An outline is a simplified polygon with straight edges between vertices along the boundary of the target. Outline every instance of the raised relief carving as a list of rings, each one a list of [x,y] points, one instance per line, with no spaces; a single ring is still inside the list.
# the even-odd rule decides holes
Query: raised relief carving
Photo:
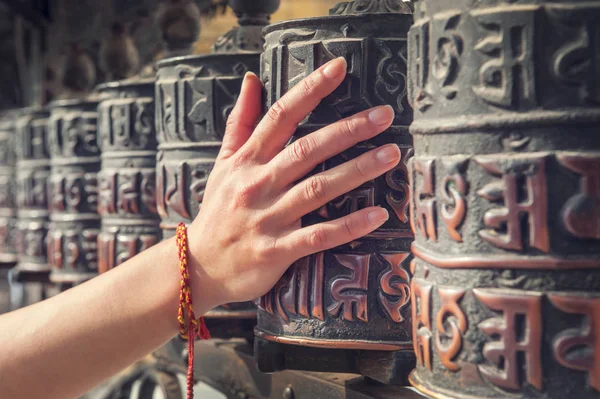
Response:
[[[566,84],[578,87],[582,102],[590,104],[600,104],[600,83],[598,79],[600,72],[600,66],[598,60],[598,54],[600,50],[600,30],[598,26],[598,19],[599,15],[597,7],[563,7],[549,7],[550,13],[559,17],[558,21],[577,32],[575,40],[568,42],[558,49],[553,58],[552,72],[558,79]]]
[[[375,88],[374,93],[381,104],[390,104],[395,108],[397,120],[405,114],[408,84],[408,70],[407,49],[405,40],[386,40],[376,39],[375,44],[381,53],[381,58],[377,64]]]
[[[409,223],[409,216],[408,214],[410,202],[410,189],[409,180],[408,161],[412,154],[412,149],[403,148],[401,151],[402,153],[402,160],[396,168],[386,173],[385,180],[389,188],[388,192],[386,194],[386,201],[392,209],[399,220],[403,223]]]
[[[173,211],[185,219],[190,219],[191,216],[187,207],[186,188],[186,184],[184,170],[187,166],[187,162],[181,162],[174,164],[159,164],[157,180],[158,184],[157,190],[158,196],[158,206],[159,214],[166,219],[168,215],[167,209]]]
[[[461,368],[455,359],[462,349],[463,337],[467,330],[468,325],[467,318],[459,303],[465,294],[465,290],[460,288],[440,287],[438,291],[440,297],[441,305],[436,318],[436,346],[442,364],[449,370],[455,372]]]
[[[479,85],[472,88],[474,93],[487,102],[497,106],[516,109],[531,108],[537,104],[536,91],[534,57],[534,38],[537,6],[527,5],[518,6],[514,5],[509,8],[505,7],[489,8],[470,12],[479,26],[482,36],[475,49],[489,59],[481,65],[479,72]]]
[[[475,158],[476,162],[492,175],[498,179],[486,185],[476,193],[492,203],[501,202],[503,206],[489,210],[484,214],[484,225],[488,228],[479,232],[480,237],[498,247],[510,250],[521,251],[525,249],[527,244],[532,247],[544,252],[549,253],[549,234],[547,217],[548,207],[548,201],[546,167],[547,155],[529,155],[500,156],[481,156]],[[525,232],[528,232],[528,243],[524,239]],[[523,222],[526,215],[527,223]]]
[[[116,214],[116,205],[117,183],[117,173],[112,171],[103,170],[99,176],[99,202],[98,213],[102,215],[105,214]]]
[[[441,214],[441,218],[445,223],[451,238],[457,242],[463,242],[462,234],[458,230],[463,223],[465,219],[467,207],[466,198],[468,191],[468,183],[465,177],[467,162],[466,158],[441,161],[446,171],[446,175],[442,184],[441,195],[442,199]]]
[[[413,108],[421,112],[427,111],[434,103],[433,97],[428,91],[430,60],[429,52],[431,28],[431,23],[429,18],[422,18],[415,22],[408,35],[408,39],[411,44],[409,48],[409,72],[411,84],[409,88],[409,99]]]
[[[368,319],[367,294],[368,288],[369,268],[370,264],[371,254],[362,255],[356,254],[336,254],[334,256],[337,262],[344,267],[352,271],[352,277],[337,277],[331,284],[331,289],[332,303],[327,309],[328,313],[333,316],[337,316],[342,312],[344,320],[352,322],[358,320],[367,323]]]
[[[458,77],[459,67],[459,61],[463,51],[463,41],[457,30],[461,17],[460,12],[453,12],[435,16],[432,23],[432,36],[437,39],[434,59],[433,57],[432,74],[439,84],[441,93],[448,99],[452,99],[456,97],[458,89],[453,85]]]
[[[525,380],[538,390],[542,390],[543,383],[541,357],[542,333],[542,294],[529,292],[492,289],[475,289],[473,291],[477,299],[488,308],[503,315],[491,318],[479,323],[479,329],[493,340],[484,344],[483,355],[489,364],[478,365],[480,372],[495,385],[506,390],[520,390]]]
[[[560,163],[581,176],[581,192],[569,199],[563,208],[562,213],[563,222],[568,231],[575,237],[583,239],[600,239],[600,156],[596,154],[592,155],[574,153],[570,154],[559,154],[557,157]]]
[[[48,260],[52,268],[60,269],[63,267],[62,242],[63,238],[62,233],[55,231],[50,231],[47,236],[47,250]]]
[[[17,202],[17,206],[21,209],[30,209],[34,208],[41,209],[45,209],[48,207],[47,196],[47,184],[48,172],[41,170],[31,170],[27,175],[18,177]]]
[[[140,187],[141,191],[141,199],[142,203],[151,214],[157,214],[157,200],[156,173],[153,169],[152,171],[141,171],[141,183]]]
[[[426,368],[432,371],[432,361],[431,342],[432,334],[431,311],[431,297],[432,285],[421,279],[415,278],[411,284],[411,301],[413,333],[412,336],[414,349],[417,361],[417,366]]]
[[[395,323],[399,323],[404,322],[405,318],[402,312],[410,303],[410,276],[405,267],[405,262],[409,257],[410,253],[399,253],[395,254],[382,254],[380,255],[385,261],[388,267],[385,272],[381,275],[380,280],[381,291],[377,294],[382,307],[387,316]]]
[[[119,174],[118,179],[118,192],[117,199],[118,197],[117,205],[118,209],[126,214],[139,214],[140,210],[139,206],[140,194],[138,188],[138,174],[136,170],[132,173],[128,173],[124,172]]]
[[[412,180],[413,194],[413,202],[412,209],[415,214],[411,218],[411,224],[415,235],[420,234],[423,238],[437,241],[436,214],[435,182],[434,177],[434,169],[435,161],[414,158],[409,165],[411,170],[410,175]],[[417,181],[418,174],[422,176],[420,184]]]
[[[55,156],[63,157],[84,156],[95,156],[99,155],[99,151],[96,132],[97,126],[97,113],[93,112],[66,112],[56,116],[52,116],[49,126],[49,130],[51,153]]]
[[[559,334],[553,342],[553,351],[555,360],[565,367],[570,369],[587,372],[589,379],[589,385],[595,390],[600,392],[600,359],[598,355],[600,351],[600,298],[593,298],[582,296],[568,296],[560,294],[551,294],[547,296],[555,307],[566,313],[583,315],[585,320],[581,327],[569,329]]]
[[[114,234],[110,233],[101,233],[98,238],[98,272],[101,274],[106,272],[110,270],[115,267],[114,261],[115,257],[115,241]]]

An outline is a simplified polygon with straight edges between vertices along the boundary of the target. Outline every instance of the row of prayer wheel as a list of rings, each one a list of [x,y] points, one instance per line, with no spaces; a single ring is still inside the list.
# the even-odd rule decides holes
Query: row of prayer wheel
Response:
[[[338,4],[328,16],[288,21],[264,27],[280,4],[278,0],[229,1],[241,24],[218,41],[210,55],[172,57],[157,63],[155,78],[126,80],[102,85],[87,99],[52,103],[47,110],[21,110],[0,117],[0,263],[15,266],[23,280],[75,285],[115,267],[172,234],[179,222],[191,222],[196,215],[245,72],[259,73],[265,85],[265,109],[325,62],[341,56],[348,60],[348,77],[299,125],[294,140],[369,107],[390,103],[397,115],[391,128],[376,138],[362,143],[319,165],[318,171],[329,169],[382,144],[397,143],[403,159],[394,170],[342,196],[304,218],[303,224],[320,223],[372,205],[388,208],[391,218],[381,229],[355,242],[297,261],[269,293],[255,302],[221,306],[207,315],[217,336],[254,338],[256,361],[262,371],[298,370],[359,373],[386,384],[411,384],[420,392],[432,398],[596,398],[600,396],[600,133],[600,1],[498,0],[419,0],[414,5],[398,0],[358,0]]]

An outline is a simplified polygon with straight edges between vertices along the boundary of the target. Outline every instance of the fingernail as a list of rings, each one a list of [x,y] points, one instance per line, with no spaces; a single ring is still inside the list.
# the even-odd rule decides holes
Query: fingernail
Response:
[[[381,162],[385,164],[393,162],[397,160],[399,156],[399,148],[395,145],[388,145],[380,149],[376,154],[376,158]]]
[[[368,216],[368,220],[371,225],[380,225],[387,221],[389,218],[389,212],[384,208],[379,208],[379,209],[369,212]]]
[[[344,57],[340,57],[336,59],[331,61],[330,61],[328,65],[324,68],[323,73],[327,78],[332,79],[336,78],[343,74],[345,74],[347,66],[347,63]]]
[[[246,72],[246,73],[244,77],[244,79],[247,79],[251,77],[258,77],[254,72],[250,71]]]
[[[385,106],[377,107],[370,112],[368,116],[369,120],[374,124],[379,126],[382,125],[386,125],[391,123],[394,117],[395,113],[392,107],[388,105]]]

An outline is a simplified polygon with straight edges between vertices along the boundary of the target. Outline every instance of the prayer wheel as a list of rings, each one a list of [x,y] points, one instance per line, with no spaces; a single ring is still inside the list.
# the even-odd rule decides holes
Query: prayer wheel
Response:
[[[419,0],[409,38],[410,94],[416,118],[411,127],[416,152],[410,163],[411,188],[411,220],[415,234],[413,272],[411,287],[414,348],[418,365],[409,379],[414,387],[432,398],[600,398],[600,146],[599,35],[600,1],[523,1]]]
[[[178,222],[191,223],[198,213],[208,178],[220,148],[225,131],[227,119],[236,102],[244,75],[249,71],[258,73],[263,42],[261,28],[268,24],[269,17],[279,6],[279,0],[261,0],[253,2],[230,1],[230,5],[238,17],[240,25],[219,39],[215,45],[213,54],[170,58],[158,63],[156,90],[157,112],[156,120],[159,149],[157,160],[157,205],[164,237],[174,236]],[[205,316],[212,335],[218,337],[243,336],[251,339],[256,317],[256,306],[250,302],[220,306]],[[199,237],[207,241],[211,237]]]
[[[47,128],[49,115],[49,111],[45,109],[34,108],[23,110],[23,116],[17,119],[16,128],[16,200],[18,210],[17,229],[15,239],[15,244],[18,254],[18,263],[16,269],[19,281],[28,282],[48,282],[50,270],[47,260],[45,243],[49,224],[48,193],[47,189],[50,172],[50,159]]]
[[[298,127],[294,140],[341,119],[378,105],[392,104],[396,114],[393,126],[376,138],[359,144],[320,165],[314,173],[332,168],[380,145],[396,142],[402,153],[402,161],[394,170],[338,198],[303,220],[303,226],[339,218],[368,206],[382,206],[389,210],[390,220],[378,230],[360,240],[298,261],[288,271],[273,290],[259,300],[258,325],[256,330],[255,355],[261,371],[270,372],[286,369],[361,373],[386,383],[403,384],[414,363],[411,337],[410,290],[410,245],[413,239],[408,216],[409,186],[406,160],[412,154],[412,139],[407,130],[413,118],[407,99],[407,34],[413,20],[410,4],[399,1],[370,0],[341,3],[331,10],[330,16],[287,21],[269,26],[265,30],[266,44],[261,67],[267,95],[266,102],[268,107],[309,74],[335,57],[345,57],[348,63],[348,76],[336,91],[324,100]]]
[[[99,273],[105,272],[126,261],[160,241],[161,237],[160,222],[156,206],[156,158],[157,146],[154,116],[154,79],[134,79],[124,81],[107,83],[97,88],[102,99],[98,108],[98,135],[102,161],[101,168],[98,179],[99,187],[98,210],[102,220],[101,231],[98,241],[98,261]]]
[[[16,160],[15,147],[15,121],[19,111],[8,111],[0,114],[0,268],[11,268],[17,263],[17,253],[14,240],[16,236],[16,186],[15,166]]]
[[[89,97],[83,100],[62,100],[54,102],[50,105],[51,113],[48,124],[49,143],[51,159],[51,168],[49,188],[50,204],[50,225],[47,241],[47,255],[51,270],[50,278],[53,283],[75,285],[83,282],[97,275],[98,266],[97,242],[100,229],[100,216],[98,212],[98,174],[101,164],[100,151],[97,140],[98,98]]]

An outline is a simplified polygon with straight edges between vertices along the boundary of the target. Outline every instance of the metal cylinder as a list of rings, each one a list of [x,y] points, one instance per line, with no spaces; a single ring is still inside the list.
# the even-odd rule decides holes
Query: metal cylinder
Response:
[[[98,99],[88,99],[86,100],[65,100],[52,103],[48,129],[51,160],[51,169],[49,193],[50,197],[50,225],[47,241],[48,262],[51,267],[50,281],[61,284],[78,284],[98,275],[97,241],[100,228],[100,217],[97,210],[98,204],[98,173],[100,169],[100,151],[97,141],[97,117]]]
[[[600,102],[598,57],[600,1],[518,1],[425,0],[418,2],[409,38],[410,96],[416,114],[411,130],[415,144],[415,155],[411,163],[411,219],[415,234],[412,291],[413,337],[418,366],[409,379],[418,390],[434,398],[596,398],[600,396],[600,227]]]
[[[114,82],[99,86],[97,90],[103,98],[98,107],[98,135],[102,161],[99,177],[99,196],[98,211],[102,220],[101,231],[98,241],[98,261],[99,273],[105,272],[126,261],[160,241],[161,237],[160,222],[156,205],[156,159],[157,145],[154,116],[154,79]]]
[[[15,120],[18,115],[16,111],[9,111],[0,115],[0,268],[11,268],[16,264],[17,258],[17,253],[14,240],[16,236],[16,199],[15,166],[16,160],[15,147]]]
[[[407,100],[407,32],[413,20],[409,6],[401,1],[344,2],[334,8],[330,16],[289,21],[272,25],[265,29],[266,45],[262,60],[262,77],[267,91],[267,107],[271,105],[306,76],[328,61],[338,57],[346,57],[348,64],[348,76],[338,89],[318,106],[298,128],[294,140],[341,119],[377,105],[391,104],[397,114],[392,127],[376,138],[359,144],[320,165],[316,172],[328,170],[382,144],[395,143],[401,148],[403,160],[394,170],[340,197],[305,218],[303,224],[308,225],[338,218],[369,206],[382,206],[390,211],[390,220],[377,231],[362,239],[340,247],[302,259],[293,265],[272,291],[260,299],[255,353],[260,369],[268,372],[286,369],[301,369],[332,372],[359,372],[388,383],[403,383],[413,364],[409,294],[410,274],[408,270],[411,257],[409,250],[413,238],[408,219],[408,178],[406,161],[412,151],[412,140],[407,129],[413,118]]]
[[[172,58],[159,62],[156,85],[156,99],[157,105],[156,126],[159,148],[157,159],[157,208],[162,220],[161,224],[164,238],[173,236],[179,222],[191,223],[198,213],[209,174],[212,169],[219,150],[225,129],[226,120],[234,105],[240,90],[243,77],[247,71],[259,71],[259,54],[215,54]],[[210,319],[231,319],[234,325],[236,319],[256,319],[256,310],[251,303],[246,303],[217,308],[205,316]],[[210,239],[210,237],[202,237],[197,239]],[[240,330],[236,327],[230,327],[234,330]],[[223,335],[229,335],[225,330]]]

